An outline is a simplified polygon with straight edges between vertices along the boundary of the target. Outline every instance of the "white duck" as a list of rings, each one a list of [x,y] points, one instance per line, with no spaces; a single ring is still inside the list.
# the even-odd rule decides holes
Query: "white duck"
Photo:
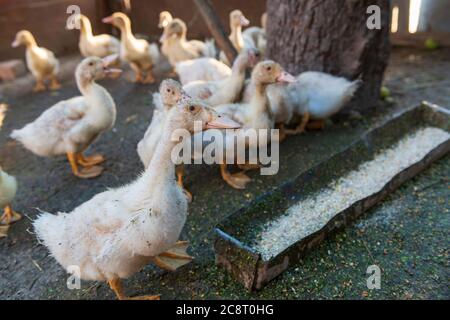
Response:
[[[259,56],[259,52],[249,49],[241,52],[233,63],[232,74],[228,77],[221,80],[211,81],[195,81],[183,86],[184,90],[189,96],[205,100],[205,102],[214,107],[220,105],[232,103],[236,102],[240,97],[244,85],[247,68],[254,67],[258,61]]]
[[[82,96],[75,97],[67,100],[61,101],[48,109],[34,121],[28,124],[23,128],[12,132],[11,137],[19,141],[29,150],[39,156],[48,157],[66,154],[74,174],[81,178],[92,178],[101,174],[103,168],[96,165],[104,161],[103,155],[95,155],[88,158],[82,154],[100,134],[112,128],[116,118],[116,107],[113,99],[106,89],[99,85],[95,81],[103,78],[107,75],[116,75],[121,70],[107,68],[118,56],[109,56],[103,59],[96,57],[85,58],[78,66],[75,73],[77,84]],[[79,168],[79,164],[84,168]]]
[[[284,104],[287,110],[292,110],[293,116],[301,116],[302,120],[298,126],[292,130],[286,130],[286,134],[291,135],[299,134],[304,132],[306,127],[313,129],[323,129],[325,124],[325,120],[336,114],[344,108],[348,103],[362,84],[361,80],[350,81],[342,77],[338,77],[328,74],[320,72],[304,72],[297,77],[297,82],[287,87],[287,91],[285,94]],[[280,113],[274,102],[273,113]],[[274,97],[277,97],[276,92],[274,92]]]
[[[280,129],[280,140],[286,135],[293,135],[303,133],[306,128],[315,129],[323,128],[326,119],[339,112],[349,101],[360,86],[362,82],[361,80],[350,81],[344,78],[320,72],[309,71],[302,73],[298,76],[296,82],[288,85],[276,84],[268,86],[267,91],[267,95],[272,112],[275,118],[275,122]],[[248,85],[245,90],[243,101],[249,101],[254,91],[253,85]],[[294,130],[283,128],[292,122],[298,115],[302,119]]]
[[[264,58],[267,43],[266,34],[267,17],[267,13],[264,13],[261,17],[261,27],[251,27],[244,30],[242,34],[244,41],[244,43],[248,41],[248,42],[252,43],[252,45],[260,51],[262,57],[263,56]]]
[[[162,35],[160,41],[165,47],[166,55],[171,65],[175,68],[177,63],[187,60],[190,60],[202,57],[215,57],[215,48],[212,41],[204,42],[196,40],[192,40],[188,41],[186,37],[187,35],[187,26],[181,19],[175,18],[165,27]]]
[[[12,47],[17,47],[21,45],[26,46],[26,63],[28,68],[36,80],[36,84],[33,90],[36,92],[41,91],[46,89],[45,82],[46,80],[50,80],[49,89],[56,90],[61,87],[56,77],[59,70],[59,62],[56,58],[53,52],[45,48],[38,46],[31,32],[25,30],[17,32],[15,39],[12,44]]]
[[[22,218],[20,214],[16,212],[12,209],[11,204],[16,194],[17,190],[17,182],[14,177],[9,175],[0,168],[0,208],[4,208],[4,212],[0,219],[0,237],[6,237],[8,229],[10,224],[16,222]]]
[[[79,14],[80,28],[79,48],[81,53],[84,57],[93,56],[101,57],[102,58],[114,54],[119,54],[120,48],[120,41],[116,38],[108,34],[102,34],[94,36],[92,31],[92,27],[89,19],[85,15]]]
[[[159,15],[159,22],[158,27],[161,29],[165,29],[173,19],[172,15],[167,11],[162,11]],[[165,41],[163,41],[161,47],[161,52],[166,56],[168,56],[169,49],[168,48],[167,40]]]
[[[178,129],[183,129],[193,133],[196,129],[195,122],[202,122],[201,130],[211,127],[229,128],[229,124],[222,118],[218,118],[216,113],[199,101],[189,99],[182,101],[169,112],[162,136],[150,164],[142,175],[130,184],[114,189],[110,189],[95,196],[69,213],[59,213],[55,215],[44,213],[35,220],[33,224],[38,237],[61,265],[65,268],[75,265],[81,268],[81,278],[85,280],[107,281],[119,299],[130,299],[124,294],[121,284],[121,279],[127,278],[138,272],[146,265],[151,262],[162,268],[172,271],[193,259],[186,253],[187,243],[178,241],[188,213],[187,199],[174,179],[175,170],[171,158],[172,149],[179,143],[172,139],[173,132]],[[134,299],[159,299],[159,296],[142,296]]]
[[[234,134],[225,134],[225,142],[218,144],[229,148],[235,148],[235,138],[240,135],[247,135],[246,130],[266,130],[274,128],[274,120],[268,102],[266,94],[266,89],[269,84],[278,83],[288,83],[295,82],[296,78],[284,71],[280,65],[274,61],[266,60],[257,64],[252,73],[252,82],[255,89],[249,103],[229,104],[216,107],[215,110],[220,114],[222,114],[241,124],[242,128],[238,130],[235,130]],[[227,162],[220,165],[222,178],[231,186],[237,189],[244,189],[250,178],[241,172],[237,174],[230,174],[227,168]],[[214,133],[206,131],[203,135],[203,141],[211,141]],[[257,146],[246,145],[252,148]],[[246,167],[240,164],[240,167],[244,168]],[[229,151],[225,154],[231,154]]]
[[[150,44],[144,39],[139,39],[135,38],[132,32],[130,19],[124,14],[120,12],[116,12],[111,16],[103,18],[104,23],[112,24],[120,30],[121,36],[120,59],[128,63],[135,73],[135,82],[146,83],[154,83],[155,81],[153,74],[153,68],[159,57],[159,52],[157,46],[154,44]]]
[[[152,159],[163,132],[166,120],[170,110],[182,99],[190,98],[184,92],[180,83],[171,79],[166,79],[160,84],[159,93],[153,93],[153,102],[155,106],[151,122],[141,141],[137,144],[137,151],[141,161],[146,169],[152,160]],[[176,166],[176,172],[178,184],[183,190],[190,203],[192,200],[192,196],[190,192],[184,188],[183,182],[184,172],[184,165]]]
[[[177,73],[181,83],[184,85],[194,81],[217,81],[231,76],[232,72],[231,68],[227,65],[220,61],[214,58],[203,57],[197,59],[189,60],[177,63],[175,67],[175,72]]]
[[[239,54],[244,48],[248,48],[255,49],[252,42],[245,40],[242,34],[242,27],[248,26],[250,22],[249,21],[240,10],[234,10],[229,14],[230,24],[230,28],[231,32],[229,38],[231,42]],[[220,60],[227,65],[231,65],[231,64],[223,51],[220,51]]]

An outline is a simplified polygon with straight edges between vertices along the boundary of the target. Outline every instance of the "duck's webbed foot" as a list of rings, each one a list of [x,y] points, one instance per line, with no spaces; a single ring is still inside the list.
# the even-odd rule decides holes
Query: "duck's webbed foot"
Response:
[[[0,238],[2,238],[7,237],[8,231],[9,230],[9,226],[1,226],[0,224]]]
[[[46,87],[43,80],[42,79],[38,79],[37,78],[36,83],[33,89],[33,92],[38,92],[47,90],[46,89]]]
[[[134,297],[128,297],[124,294],[122,284],[120,279],[112,279],[114,280],[109,280],[108,283],[110,287],[115,293],[119,301],[120,300],[160,300],[160,295],[149,295]]]
[[[142,83],[147,84],[152,84],[156,82],[156,81],[153,75],[152,70],[148,70],[146,76],[142,82]]]
[[[220,166],[222,178],[232,187],[236,189],[245,189],[246,185],[252,180],[244,173],[246,172],[241,172],[233,174],[230,173],[227,169],[227,165],[225,164],[221,164]]]
[[[193,260],[193,257],[187,254],[187,249],[190,244],[186,241],[178,241],[172,248],[167,251],[160,254],[153,259],[154,264],[162,269],[167,270],[172,272],[185,265],[189,263]]]
[[[78,167],[77,158],[77,154],[73,153],[68,153],[67,155],[73,174],[78,177],[84,179],[89,179],[97,177],[103,172],[103,167],[99,166],[92,166],[81,168]]]
[[[306,127],[309,130],[324,130],[325,126],[325,120],[314,120],[309,122]]]
[[[95,154],[91,156],[85,156],[81,153],[77,154],[77,163],[84,167],[90,167],[104,162],[106,160],[105,159],[102,155],[98,154]]]
[[[9,225],[18,221],[22,219],[22,215],[14,211],[10,205],[9,205],[5,207],[3,215],[0,218],[0,225]]]
[[[61,88],[61,84],[58,81],[56,77],[57,76],[52,76],[51,81],[49,87],[50,90],[57,90]]]

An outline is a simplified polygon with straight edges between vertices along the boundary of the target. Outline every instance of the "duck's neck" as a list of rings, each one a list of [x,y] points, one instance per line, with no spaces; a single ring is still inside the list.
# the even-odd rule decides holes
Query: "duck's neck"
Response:
[[[266,117],[268,114],[270,117],[270,110],[266,93],[267,84],[257,82],[253,84],[255,89],[249,104],[249,108],[245,109],[247,110],[248,119],[250,119],[257,122],[261,117]]]
[[[238,56],[232,67],[232,72],[231,76],[226,78],[222,80],[220,93],[227,95],[239,95],[244,85],[245,79],[245,73],[247,65],[243,59],[245,58]],[[232,100],[236,100],[234,97]]]
[[[242,29],[242,28],[240,25],[236,26],[235,25],[231,25],[231,30],[230,39],[233,44],[238,52],[240,52],[243,46]]]
[[[176,129],[173,125],[169,119],[165,122],[163,133],[155,151],[154,155],[142,178],[144,180],[144,184],[149,185],[149,184],[156,185],[164,185],[170,183],[175,183],[174,176],[175,178],[175,166],[171,159],[171,155],[173,147],[180,142],[172,141],[172,132]]]
[[[34,38],[34,36],[33,38],[32,36],[28,38],[25,44],[26,48],[29,49],[37,48],[38,46]]]
[[[116,118],[116,107],[113,99],[107,90],[91,79],[86,79],[81,76],[76,76],[77,84],[79,89],[86,101],[88,108],[85,118],[92,126],[104,129],[113,125]]]
[[[91,25],[89,21],[83,20],[81,23],[81,27],[80,34],[81,38],[87,39],[91,39],[93,36],[92,29]]]
[[[135,39],[134,35],[132,34],[131,25],[128,23],[124,23],[124,25],[120,27],[121,35],[121,41],[125,43],[126,43]]]

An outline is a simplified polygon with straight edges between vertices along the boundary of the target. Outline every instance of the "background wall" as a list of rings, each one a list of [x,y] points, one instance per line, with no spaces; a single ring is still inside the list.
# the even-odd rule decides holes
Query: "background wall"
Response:
[[[24,29],[28,29],[34,34],[39,45],[49,48],[59,56],[78,51],[78,32],[74,30],[66,30],[65,26],[68,15],[66,11],[67,7],[72,4],[79,5],[83,14],[90,18],[93,25],[94,34],[113,31],[109,27],[101,22],[101,18],[109,15],[111,10],[120,5],[120,1],[115,0],[0,0],[0,61],[8,59],[24,57],[24,48],[11,48],[11,44],[17,31]],[[131,0],[131,11],[130,16],[133,23],[133,31],[146,36],[153,41],[159,39],[161,30],[157,28],[159,13],[164,10],[168,10],[176,17],[183,19],[189,25],[188,38],[202,38],[210,36],[209,32],[192,0]],[[250,1],[234,0],[213,0],[214,6],[226,28],[228,31],[228,15],[230,11],[237,8],[243,11],[252,24],[260,25],[260,16],[265,10],[266,0],[254,0]]]

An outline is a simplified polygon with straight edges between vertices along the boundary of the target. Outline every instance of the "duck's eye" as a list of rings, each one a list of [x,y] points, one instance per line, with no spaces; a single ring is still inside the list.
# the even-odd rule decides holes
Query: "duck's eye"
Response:
[[[93,62],[89,62],[89,66],[93,66],[95,64]]]
[[[192,105],[190,107],[189,105],[189,110],[190,112],[194,112],[196,109],[196,107]]]
[[[270,67],[269,65],[266,69],[267,71],[271,71],[272,69],[271,65]]]
[[[167,92],[170,93],[172,91],[169,89],[167,89]]]

